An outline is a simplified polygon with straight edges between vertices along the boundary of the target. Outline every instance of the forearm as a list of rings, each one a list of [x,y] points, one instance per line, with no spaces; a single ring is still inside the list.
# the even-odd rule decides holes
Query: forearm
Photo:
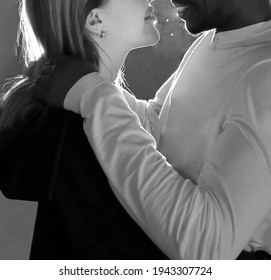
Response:
[[[149,102],[145,100],[138,99],[133,95],[126,91],[123,92],[123,93],[126,100],[130,108],[138,117],[143,128],[147,131],[152,135],[154,135],[158,118],[158,116],[159,116],[155,110],[153,110],[153,106],[150,106]]]

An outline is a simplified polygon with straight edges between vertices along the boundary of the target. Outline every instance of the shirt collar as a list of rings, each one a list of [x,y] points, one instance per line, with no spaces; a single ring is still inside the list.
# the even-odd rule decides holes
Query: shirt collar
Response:
[[[222,32],[217,33],[213,29],[213,42],[217,48],[221,48],[236,47],[253,45],[261,43],[271,43],[271,21],[265,21],[267,22],[262,22],[252,25],[248,26],[238,29]]]

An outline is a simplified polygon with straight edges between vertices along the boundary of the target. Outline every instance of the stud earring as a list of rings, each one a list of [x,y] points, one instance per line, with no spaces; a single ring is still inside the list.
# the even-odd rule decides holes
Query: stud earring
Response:
[[[103,38],[106,34],[106,32],[105,31],[101,31],[100,36],[101,39],[103,39]]]

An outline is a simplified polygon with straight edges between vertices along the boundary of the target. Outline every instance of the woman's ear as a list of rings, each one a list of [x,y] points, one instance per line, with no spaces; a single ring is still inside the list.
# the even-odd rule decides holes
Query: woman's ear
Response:
[[[87,31],[91,34],[93,34],[99,36],[104,32],[105,32],[105,28],[104,23],[103,16],[102,12],[98,9],[93,9],[88,15],[86,19],[85,27]]]

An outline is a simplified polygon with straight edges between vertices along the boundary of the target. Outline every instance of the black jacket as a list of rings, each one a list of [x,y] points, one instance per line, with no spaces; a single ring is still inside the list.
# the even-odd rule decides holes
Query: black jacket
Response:
[[[165,255],[160,251],[127,213],[116,198],[109,185],[107,178],[99,164],[83,130],[83,121],[80,116],[56,106],[54,103],[63,100],[70,87],[81,77],[90,71],[82,62],[72,59],[64,60],[55,67],[53,72],[40,83],[36,83],[29,91],[31,97],[26,110],[17,113],[15,120],[11,125],[0,127],[0,170],[1,174],[0,187],[5,196],[11,199],[38,201],[38,209],[30,257],[32,259],[168,259]]]

